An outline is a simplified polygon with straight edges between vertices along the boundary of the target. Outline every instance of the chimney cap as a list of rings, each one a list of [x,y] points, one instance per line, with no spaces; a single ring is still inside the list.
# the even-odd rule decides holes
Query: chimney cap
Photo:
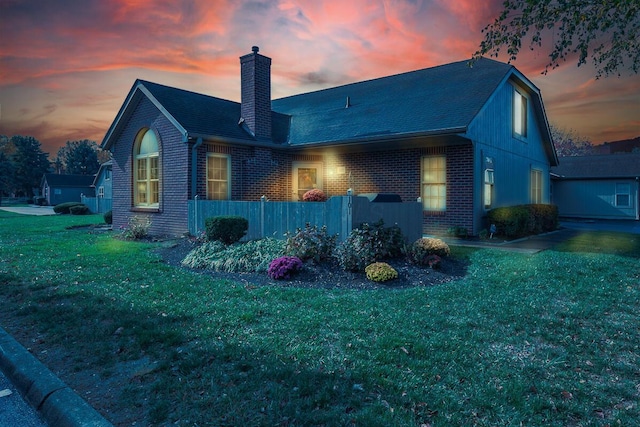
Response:
[[[257,46],[252,46],[252,48],[251,48],[253,53],[258,53],[259,51],[259,47]]]

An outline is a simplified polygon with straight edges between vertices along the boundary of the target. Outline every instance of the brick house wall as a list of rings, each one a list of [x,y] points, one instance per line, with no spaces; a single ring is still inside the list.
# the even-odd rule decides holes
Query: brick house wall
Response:
[[[179,235],[187,231],[187,214],[189,146],[183,142],[180,133],[167,119],[147,98],[143,98],[136,107],[119,138],[112,147],[113,161],[113,227],[117,230],[126,227],[133,216],[151,219],[150,233],[155,234]],[[159,209],[141,209],[133,207],[133,150],[137,135],[144,128],[155,130],[159,144],[160,184]]]

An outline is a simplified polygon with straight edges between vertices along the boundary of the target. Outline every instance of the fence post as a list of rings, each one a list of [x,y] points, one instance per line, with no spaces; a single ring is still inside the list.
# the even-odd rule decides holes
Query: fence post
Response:
[[[263,238],[265,237],[265,204],[267,199],[265,195],[264,195],[260,197],[261,206],[260,219],[260,237]]]
[[[194,197],[194,229],[195,231],[193,235],[198,236],[199,225],[198,222],[198,200],[199,196],[196,194]]]

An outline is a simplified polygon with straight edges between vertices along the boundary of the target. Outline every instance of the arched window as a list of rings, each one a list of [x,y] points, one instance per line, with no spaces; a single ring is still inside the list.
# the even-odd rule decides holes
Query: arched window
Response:
[[[158,140],[153,130],[147,129],[139,133],[134,149],[134,205],[140,207],[158,207],[159,203],[159,157]]]

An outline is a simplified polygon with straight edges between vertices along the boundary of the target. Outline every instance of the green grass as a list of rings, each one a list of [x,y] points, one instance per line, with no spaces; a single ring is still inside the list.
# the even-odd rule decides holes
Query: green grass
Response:
[[[577,236],[563,243],[557,247],[558,250],[568,252],[581,252],[600,253],[600,252],[630,256],[640,258],[640,235],[636,234],[628,234],[616,232],[591,231],[587,232],[583,232]]]
[[[105,385],[139,362],[153,368],[129,373],[128,385],[115,390],[104,415],[116,424],[165,425],[325,425],[402,426],[439,425],[518,426],[522,425],[575,426],[633,425],[640,417],[640,265],[637,246],[620,245],[620,239],[594,238],[601,246],[597,254],[582,251],[586,243],[531,255],[453,247],[453,255],[470,260],[466,278],[433,287],[366,291],[261,287],[221,280],[163,265],[151,244],[119,240],[107,234],[91,234],[85,229],[67,227],[101,222],[101,217],[29,217],[0,212],[0,297],[4,301],[0,319],[33,338],[38,337],[67,356],[68,374],[62,378],[73,387],[82,372],[98,372]],[[136,414],[137,419],[126,419],[125,414]]]

